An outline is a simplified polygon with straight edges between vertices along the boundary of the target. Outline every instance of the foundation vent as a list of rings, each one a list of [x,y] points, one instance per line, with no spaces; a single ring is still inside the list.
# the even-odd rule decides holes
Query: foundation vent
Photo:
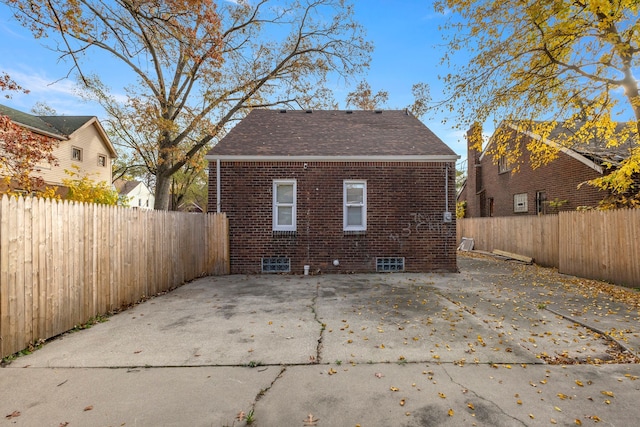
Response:
[[[404,271],[404,265],[405,261],[404,257],[377,257],[376,260],[376,272],[397,272]]]
[[[284,257],[263,257],[262,260],[262,273],[287,273],[291,271],[290,262],[290,258]]]

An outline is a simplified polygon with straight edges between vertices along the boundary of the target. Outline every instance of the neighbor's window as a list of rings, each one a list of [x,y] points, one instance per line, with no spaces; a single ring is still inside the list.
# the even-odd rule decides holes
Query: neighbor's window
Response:
[[[503,155],[499,157],[498,162],[499,169],[499,173],[504,173],[510,171],[512,168],[507,156]]]
[[[98,155],[98,165],[102,167],[106,167],[107,163],[107,159],[106,156],[102,155]]]
[[[527,193],[523,193],[519,194],[515,194],[514,197],[514,211],[515,213],[528,212],[527,197]]]
[[[358,181],[344,180],[343,198],[344,202],[343,219],[343,227],[344,231],[366,231],[366,207],[367,203],[366,198],[366,181]]]
[[[296,231],[296,180],[273,180],[273,231]]]
[[[82,149],[76,147],[72,147],[72,160],[78,161],[82,161]]]

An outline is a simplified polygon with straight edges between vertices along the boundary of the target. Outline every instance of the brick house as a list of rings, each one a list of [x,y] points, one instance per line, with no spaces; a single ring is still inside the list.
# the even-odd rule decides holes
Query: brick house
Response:
[[[421,122],[406,111],[302,111],[257,109],[252,111],[206,155],[210,165],[208,212],[226,212],[230,225],[230,260],[232,273],[284,272],[302,274],[305,266],[309,266],[311,273],[330,273],[396,271],[417,272],[456,271],[456,224],[450,213],[455,208],[455,162],[459,157]]]
[[[568,130],[560,125],[553,129],[548,138],[542,138],[538,135],[519,126],[517,122],[505,122],[498,127],[482,152],[477,152],[468,142],[468,168],[467,179],[458,195],[457,201],[466,201],[465,217],[476,217],[530,215],[554,213],[563,210],[574,210],[580,207],[594,207],[610,193],[588,185],[579,185],[607,173],[607,164],[615,165],[627,156],[634,143],[630,140],[615,147],[607,147],[605,142],[597,140],[588,141],[572,147],[563,146],[563,136]],[[522,154],[519,159],[519,171],[512,173],[513,166],[503,157],[495,159],[488,152],[496,135],[506,132],[511,144],[519,144],[518,150]],[[534,139],[558,151],[558,157],[546,165],[533,169],[531,157],[525,146]],[[467,141],[471,140],[469,131]]]

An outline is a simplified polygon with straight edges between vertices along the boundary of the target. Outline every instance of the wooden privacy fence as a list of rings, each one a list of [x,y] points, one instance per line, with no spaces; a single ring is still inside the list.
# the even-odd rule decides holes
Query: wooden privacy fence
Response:
[[[185,282],[204,275],[220,275],[229,273],[228,221],[225,214],[200,214],[145,210],[90,204],[62,202],[33,198],[9,198],[4,195],[0,201],[0,358],[26,348],[29,344],[58,335],[99,315],[104,314],[173,288]]]
[[[474,238],[474,248],[487,251],[502,250],[532,257],[537,264],[557,268],[560,273],[601,280],[632,287],[640,287],[640,209],[606,211],[575,211],[561,212],[557,215],[502,217],[457,219],[457,232],[458,242],[464,237]]]

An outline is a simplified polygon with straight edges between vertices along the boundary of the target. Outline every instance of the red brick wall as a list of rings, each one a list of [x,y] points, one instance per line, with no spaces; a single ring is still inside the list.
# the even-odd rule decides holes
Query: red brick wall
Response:
[[[499,168],[490,155],[485,154],[481,161],[481,180],[484,193],[479,195],[469,187],[469,180],[459,200],[467,200],[466,217],[489,216],[489,199],[493,198],[493,216],[536,215],[536,193],[540,191],[546,193],[547,200],[551,202],[555,199],[567,201],[558,210],[574,210],[581,206],[597,206],[599,201],[606,197],[606,193],[586,184],[577,189],[578,184],[602,176],[598,172],[581,162],[564,153],[560,152],[557,158],[550,163],[535,170],[531,168],[529,156],[526,148],[522,148],[521,164],[518,172],[514,173],[510,172],[499,173]],[[528,209],[526,213],[514,213],[514,194],[527,193],[527,205]],[[546,213],[556,213],[555,209],[549,209]],[[526,145],[526,140],[521,143]],[[482,202],[486,206],[480,206]]]
[[[360,272],[374,272],[376,257],[405,257],[405,272],[456,271],[455,168],[453,162],[449,166],[449,209],[453,215],[452,223],[443,223],[445,207],[445,163],[345,163],[307,162],[307,168],[300,162],[221,162],[221,211],[226,212],[230,223],[231,273],[260,273],[262,257],[285,256],[290,258],[292,273],[303,273],[303,265],[310,265],[312,272],[333,273]],[[276,179],[295,179],[297,183],[297,230],[295,235],[272,233],[272,182]],[[343,233],[343,179],[367,180],[367,231],[363,234]],[[208,211],[216,211],[216,162],[210,164]],[[337,268],[332,264],[335,258],[341,263]]]

